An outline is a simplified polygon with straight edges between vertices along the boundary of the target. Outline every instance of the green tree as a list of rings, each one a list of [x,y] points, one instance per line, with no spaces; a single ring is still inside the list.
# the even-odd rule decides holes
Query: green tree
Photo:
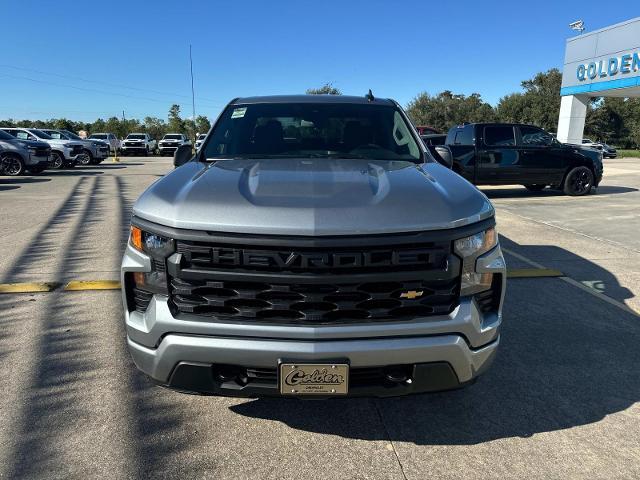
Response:
[[[180,105],[174,104],[169,108],[168,119],[168,131],[175,133],[186,133],[185,122],[181,117],[180,113]]]
[[[306,90],[306,94],[321,95],[319,94],[338,95],[342,95],[342,92],[338,88],[334,87],[330,81],[318,88],[311,88]]]
[[[501,98],[496,108],[497,120],[504,122],[512,122],[533,124],[549,131],[556,131],[560,107],[560,89],[562,78],[561,72],[555,68],[544,72],[539,72],[533,78],[520,82],[524,92],[520,93],[512,93]]]
[[[202,115],[198,115],[195,120],[196,127],[195,129],[198,134],[207,133],[211,127],[211,124],[207,117]]]
[[[487,122],[495,120],[495,113],[493,107],[482,100],[480,94],[474,93],[468,96],[460,94],[455,94],[447,90],[434,96],[424,92],[415,97],[407,106],[407,112],[416,125],[427,125],[432,126],[442,131],[446,131],[453,126],[466,122]]]
[[[153,138],[157,139],[161,139],[167,132],[167,126],[164,120],[156,117],[150,117],[148,116],[144,118],[144,130]]]

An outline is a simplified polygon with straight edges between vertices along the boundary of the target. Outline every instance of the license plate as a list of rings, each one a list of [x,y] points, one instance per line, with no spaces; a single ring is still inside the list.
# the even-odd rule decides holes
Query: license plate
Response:
[[[336,363],[313,364],[297,363],[280,363],[279,378],[280,393],[284,395],[344,395],[348,393],[349,373],[349,365]]]

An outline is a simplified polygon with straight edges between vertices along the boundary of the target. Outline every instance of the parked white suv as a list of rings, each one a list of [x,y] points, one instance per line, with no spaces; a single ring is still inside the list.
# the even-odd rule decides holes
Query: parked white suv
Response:
[[[188,139],[186,135],[177,133],[168,133],[160,140],[159,145],[159,150],[160,154],[165,154],[173,155],[178,147],[182,145],[191,145],[191,141]]]
[[[129,153],[143,153],[146,157],[150,153],[155,153],[157,146],[156,140],[146,133],[131,133],[123,140],[121,149],[124,156]]]
[[[93,133],[88,138],[92,140],[100,140],[105,142],[109,144],[112,152],[120,151],[121,147],[121,143],[115,134],[111,133]]]

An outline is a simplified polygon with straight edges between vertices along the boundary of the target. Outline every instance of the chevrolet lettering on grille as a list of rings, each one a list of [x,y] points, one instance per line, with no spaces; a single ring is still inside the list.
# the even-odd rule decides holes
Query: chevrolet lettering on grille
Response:
[[[432,255],[430,251],[420,250],[387,250],[360,252],[335,252],[330,253],[316,252],[287,252],[232,249],[213,247],[210,251],[210,256],[209,260],[212,264],[234,266],[255,267],[298,268],[302,269],[317,268],[343,268],[366,267],[398,266],[407,265],[425,265],[432,262]]]

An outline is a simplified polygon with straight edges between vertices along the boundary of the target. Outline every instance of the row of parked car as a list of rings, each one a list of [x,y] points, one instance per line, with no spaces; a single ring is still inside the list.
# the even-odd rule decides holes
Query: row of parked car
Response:
[[[109,146],[106,142],[82,138],[72,132],[64,130],[0,127],[0,174],[16,176],[28,172],[36,174],[48,169],[56,169],[71,168],[78,164],[85,165],[98,164],[109,156]]]
[[[131,133],[121,142],[114,133],[95,133],[86,138],[81,137],[73,132],[62,129],[47,129],[0,127],[0,175],[16,176],[28,172],[35,175],[47,169],[56,169],[71,168],[77,165],[97,165],[116,151],[122,155],[135,154],[149,155],[157,153],[163,155],[172,155],[180,145],[191,145],[191,141],[182,133],[168,133],[158,142],[146,133]],[[199,135],[196,144],[197,149],[206,135]]]

